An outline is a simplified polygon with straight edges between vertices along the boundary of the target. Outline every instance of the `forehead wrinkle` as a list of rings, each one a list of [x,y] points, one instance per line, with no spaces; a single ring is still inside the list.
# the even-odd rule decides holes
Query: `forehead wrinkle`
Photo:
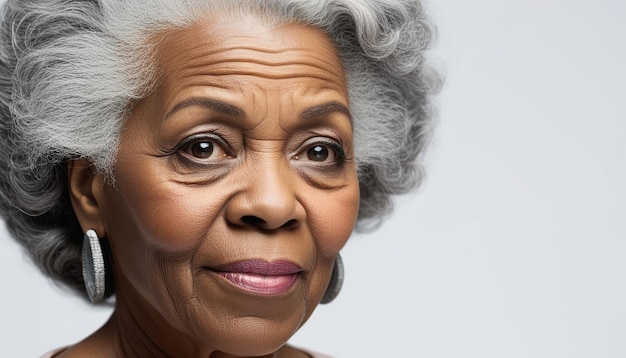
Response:
[[[292,59],[301,57],[300,54],[305,54],[308,58],[313,58],[317,61],[321,62],[334,69],[335,65],[329,58],[338,58],[333,47],[333,51],[326,51],[328,56],[317,56],[315,51],[312,56],[311,48],[301,47],[294,47],[278,49],[273,49],[264,47],[260,47],[248,45],[240,45],[238,46],[229,46],[218,49],[209,53],[212,55],[231,52],[236,54],[239,52],[247,53],[246,52],[258,53],[268,55],[279,55],[287,60],[278,63],[276,60],[271,60],[266,62],[275,62],[279,64],[285,63],[289,63]],[[259,57],[253,57],[254,58],[260,61]],[[325,49],[318,49],[319,51],[323,51]]]
[[[203,43],[199,41],[195,41],[191,46],[185,46],[185,51],[181,51],[171,57],[171,62],[193,63],[197,61],[203,62],[208,59],[213,59],[210,64],[240,59],[248,58],[264,63],[286,64],[291,63],[293,58],[302,58],[302,53],[313,60],[301,63],[310,64],[317,62],[323,63],[329,68],[336,68],[333,59],[340,61],[335,51],[334,47],[330,49],[320,48],[316,48],[312,53],[311,48],[300,46],[281,48],[271,48],[246,44],[234,45],[222,45],[221,47],[219,42],[213,42]],[[159,52],[161,53],[165,52],[173,45],[167,44],[161,44]],[[253,42],[258,40],[251,37],[248,41]],[[316,55],[321,52],[325,55]],[[262,61],[263,57],[268,59]],[[278,60],[272,58],[277,56]],[[227,41],[231,43],[235,41]]]
[[[200,72],[200,73],[189,70],[186,71],[180,71],[176,74],[172,74],[173,82],[178,85],[179,88],[196,87],[202,87],[206,89],[216,89],[230,91],[236,91],[243,92],[243,85],[235,78],[226,76],[215,76],[208,72]]]
[[[207,32],[198,22],[198,30],[202,31],[200,36],[188,28],[176,31],[167,36],[160,50],[171,50],[173,57],[161,57],[165,76],[180,80],[196,76],[211,77],[223,77],[237,75],[265,77],[271,79],[309,78],[329,82],[328,86],[334,87],[338,84],[345,84],[346,79],[343,65],[332,42],[322,42],[318,39],[308,46],[303,44],[298,40],[285,43],[277,42],[270,38],[269,43],[257,44],[259,40],[263,41],[263,35],[240,33],[236,34],[219,26]],[[238,28],[233,28],[234,33],[238,33]]]
[[[302,62],[290,62],[278,63],[266,62],[258,60],[236,59],[231,59],[227,61],[212,61],[206,62],[202,65],[193,64],[189,64],[180,70],[182,78],[197,76],[235,76],[240,75],[255,76],[263,78],[276,79],[303,78],[310,78],[341,83],[345,81],[344,77],[340,73],[335,73],[328,69],[310,63]],[[302,67],[309,67],[314,70],[302,71]]]
[[[253,75],[270,78],[281,79],[295,77],[307,77],[344,82],[345,78],[342,66],[338,66],[326,57],[322,56],[311,56],[311,52],[303,48],[295,50],[291,49],[266,51],[259,48],[249,47],[234,47],[214,50],[209,46],[199,46],[208,48],[201,53],[193,55],[188,52],[178,55],[174,62],[180,62],[179,70],[182,74],[182,78],[198,74],[206,76],[243,75]],[[290,71],[301,72],[303,66],[316,70],[309,76],[291,76]],[[256,66],[261,67],[256,71],[252,70]],[[254,55],[261,53],[261,57]],[[311,57],[311,60],[303,60]]]
[[[274,71],[268,72],[246,71],[240,71],[235,75],[258,77],[275,80],[280,80],[300,78],[309,78],[324,81],[333,81],[328,76],[309,74],[305,75],[301,74],[293,74],[285,73],[281,71],[274,69]],[[213,76],[233,76],[232,69],[225,69],[222,71],[217,71],[209,75]]]

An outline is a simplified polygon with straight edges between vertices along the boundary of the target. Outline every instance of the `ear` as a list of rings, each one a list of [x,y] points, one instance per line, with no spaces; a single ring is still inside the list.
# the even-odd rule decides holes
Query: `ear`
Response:
[[[83,231],[85,232],[90,229],[94,229],[99,237],[106,236],[106,232],[102,217],[102,208],[104,195],[104,188],[105,182],[103,177],[86,158],[67,161],[68,173],[68,184],[71,203]]]

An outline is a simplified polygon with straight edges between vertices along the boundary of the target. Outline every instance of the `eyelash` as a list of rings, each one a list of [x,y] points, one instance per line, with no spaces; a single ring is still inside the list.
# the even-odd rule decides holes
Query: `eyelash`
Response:
[[[208,142],[212,143],[223,151],[230,156],[235,156],[232,150],[226,141],[220,136],[216,134],[212,133],[200,133],[185,138],[181,141],[174,147],[163,151],[164,156],[179,154],[184,156],[189,159],[194,160],[194,158],[184,151],[189,148],[194,144],[202,142]],[[195,160],[202,160],[199,158],[195,158]]]
[[[321,144],[329,146],[333,149],[338,156],[340,161],[342,162],[346,160],[347,159],[345,151],[342,145],[338,143],[330,141],[321,141],[313,144],[317,145]]]
[[[340,143],[334,141],[326,140],[318,140],[313,142],[308,145],[293,158],[296,160],[303,156],[308,156],[308,151],[317,146],[321,146],[328,147],[333,151],[336,159],[334,165],[341,167],[349,160],[343,147]]]
[[[178,155],[186,160],[197,163],[203,160],[202,158],[197,158],[186,151],[193,145],[202,142],[209,142],[220,148],[228,156],[235,156],[234,152],[228,144],[220,135],[213,133],[199,133],[185,138],[172,148],[163,151],[163,156]],[[322,146],[330,149],[335,157],[334,163],[324,163],[320,161],[311,160],[311,162],[317,163],[321,166],[333,165],[337,167],[342,167],[346,162],[350,160],[347,156],[344,147],[338,142],[332,140],[318,139],[308,144],[297,154],[293,158],[297,160],[303,157],[308,157],[308,151],[317,146]],[[206,165],[206,163],[201,164]]]

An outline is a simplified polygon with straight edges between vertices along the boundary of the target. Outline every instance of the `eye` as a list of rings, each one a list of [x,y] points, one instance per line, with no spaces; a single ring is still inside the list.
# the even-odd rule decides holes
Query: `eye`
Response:
[[[310,147],[307,151],[307,156],[309,160],[315,161],[319,161],[321,162],[326,160],[329,156],[330,155],[329,150],[326,146],[320,145],[316,145],[312,147]]]
[[[187,153],[191,155],[196,158],[203,159],[209,158],[213,154],[214,148],[214,143],[207,141],[203,141],[199,142],[195,142],[185,148]]]
[[[217,135],[212,133],[207,133],[190,136],[177,145],[175,151],[187,159],[197,162],[202,162],[213,161],[225,158],[230,158],[234,156],[228,145],[224,139]]]
[[[342,165],[346,159],[345,151],[340,143],[330,140],[325,139],[323,140],[317,140],[307,145],[305,149],[295,156],[294,159],[300,161],[309,161],[319,164]]]

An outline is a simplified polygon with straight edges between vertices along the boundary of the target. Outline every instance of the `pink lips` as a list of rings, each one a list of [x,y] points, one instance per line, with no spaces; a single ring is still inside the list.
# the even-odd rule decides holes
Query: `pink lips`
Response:
[[[212,269],[216,273],[230,282],[234,285],[246,291],[269,295],[277,295],[288,291],[297,281],[299,274],[302,270],[299,266],[293,263],[285,261],[281,261],[269,262],[261,260],[247,260],[219,266]]]

